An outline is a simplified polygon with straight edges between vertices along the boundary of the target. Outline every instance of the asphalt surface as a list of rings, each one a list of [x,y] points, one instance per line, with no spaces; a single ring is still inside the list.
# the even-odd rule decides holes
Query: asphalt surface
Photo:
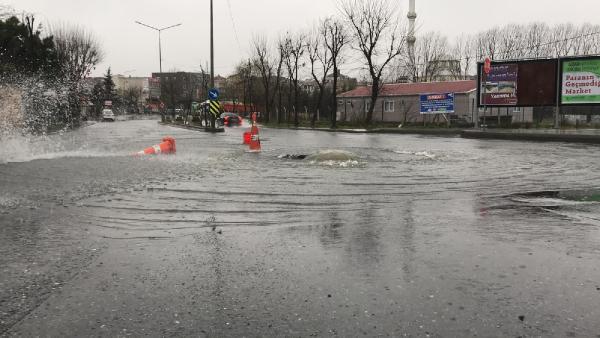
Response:
[[[255,155],[241,145],[243,129],[235,128],[218,135],[163,126],[152,120],[94,124],[76,131],[47,137],[4,137],[0,160],[0,336],[300,336],[452,336],[517,337],[521,336],[600,337],[600,179],[598,146],[555,143],[533,143],[401,135],[332,134],[308,131],[262,130],[263,152]],[[166,135],[177,139],[177,155],[146,158],[130,155],[159,142]],[[330,160],[331,148],[353,154],[350,160]],[[312,155],[308,160],[285,155]]]

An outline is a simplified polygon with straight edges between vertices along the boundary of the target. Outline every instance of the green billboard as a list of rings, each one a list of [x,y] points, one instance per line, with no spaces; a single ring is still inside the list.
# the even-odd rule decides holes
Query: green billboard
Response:
[[[561,103],[566,105],[573,104],[596,104],[600,103],[600,58],[585,59],[565,60],[562,64],[562,84]]]

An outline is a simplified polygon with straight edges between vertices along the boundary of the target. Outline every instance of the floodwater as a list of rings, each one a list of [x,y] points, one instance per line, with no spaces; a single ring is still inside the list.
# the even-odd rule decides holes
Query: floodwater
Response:
[[[158,125],[154,120],[94,124],[73,132],[43,137],[6,137],[0,159],[0,335],[107,336],[334,336],[599,336],[600,330],[600,147],[577,144],[513,142],[401,135],[370,135],[262,129],[262,153],[249,153],[241,143],[243,128],[233,128],[216,135]],[[165,135],[176,138],[178,155],[144,158],[130,155],[159,142]],[[332,149],[351,155],[351,159],[329,160]],[[284,156],[319,154],[300,161]]]

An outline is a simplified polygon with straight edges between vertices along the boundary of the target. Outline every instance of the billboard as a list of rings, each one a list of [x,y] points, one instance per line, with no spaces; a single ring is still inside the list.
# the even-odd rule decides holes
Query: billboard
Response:
[[[558,61],[555,59],[545,59],[541,60],[525,60],[501,62],[492,62],[490,73],[486,76],[482,70],[483,65],[480,64],[479,71],[478,102],[479,106],[504,106],[523,107],[548,106],[556,104],[557,88],[557,77]]]
[[[502,105],[515,106],[518,102],[517,96],[518,74],[519,66],[515,63],[508,63],[506,64],[496,64],[491,66],[489,74],[484,74],[483,79],[482,99],[485,105]]]
[[[590,58],[586,59],[582,59],[564,60],[562,63],[561,102],[563,105],[584,104],[596,104],[600,103],[600,58]]]
[[[157,100],[159,100],[161,96],[161,91],[160,78],[156,77],[156,78],[152,77],[148,79],[149,89],[150,95],[150,99]]]
[[[455,100],[454,99],[455,96],[454,93],[446,93],[442,94],[432,94],[420,95],[420,114],[443,114],[454,113]]]

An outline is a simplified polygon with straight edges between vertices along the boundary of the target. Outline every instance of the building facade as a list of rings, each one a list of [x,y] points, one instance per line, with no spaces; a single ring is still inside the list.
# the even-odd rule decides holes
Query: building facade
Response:
[[[479,118],[479,122],[491,126],[496,124],[503,125],[524,122],[531,122],[533,117],[533,108],[494,108],[482,109],[477,107],[477,82],[472,80],[454,81],[440,82],[384,84],[373,111],[373,122],[392,122],[402,124],[417,124],[439,120],[440,116],[436,115],[421,114],[420,96],[427,94],[436,94],[453,93],[455,98],[455,112],[449,115],[450,119],[472,124]],[[338,110],[337,115],[338,121],[354,122],[363,121],[371,104],[371,86],[362,86],[339,95]]]
[[[206,96],[206,87],[209,80],[206,75],[201,73],[179,72],[169,72],[167,73],[153,73],[152,77],[159,80],[162,102],[170,109],[177,108],[183,108],[188,109],[191,105],[192,102],[197,102],[203,100]]]

